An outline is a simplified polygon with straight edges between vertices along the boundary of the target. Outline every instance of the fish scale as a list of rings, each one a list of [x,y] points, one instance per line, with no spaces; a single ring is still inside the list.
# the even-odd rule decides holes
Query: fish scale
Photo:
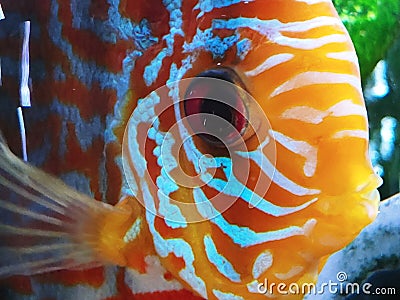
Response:
[[[257,289],[263,277],[276,282],[314,282],[320,258],[345,246],[376,214],[378,198],[372,193],[379,183],[365,154],[368,146],[366,114],[362,96],[357,59],[348,35],[329,0],[213,1],[118,1],[2,1],[6,28],[18,28],[23,20],[30,18],[32,29],[30,44],[31,107],[23,109],[27,134],[28,162],[62,179],[74,189],[116,207],[94,205],[88,198],[75,195],[81,208],[96,225],[82,224],[100,250],[92,250],[96,255],[87,254],[85,240],[71,239],[71,245],[83,251],[82,263],[112,263],[123,267],[108,266],[90,270],[66,271],[5,280],[7,297],[11,299],[69,299],[82,297],[89,299],[195,299],[199,296],[209,299],[264,299]],[[250,148],[234,150],[229,157],[219,154],[203,140],[191,135],[191,129],[179,121],[185,116],[179,104],[182,86],[175,82],[217,67],[228,67],[237,73],[268,119],[270,128],[262,132],[259,139],[250,138],[244,142]],[[15,154],[21,149],[15,110],[18,104],[20,46],[18,29],[0,36],[2,60],[2,114],[0,126]],[[178,164],[173,153],[177,144],[182,144],[184,169],[205,184],[200,187],[182,187],[174,170]],[[348,233],[342,234],[339,227],[331,226],[331,220],[349,225]],[[338,202],[343,197],[353,213],[345,214]],[[241,174],[250,161],[249,174],[258,174],[245,178]],[[71,267],[63,258],[54,257],[56,262]],[[168,119],[160,114],[169,104]],[[48,184],[64,188],[48,177]],[[68,208],[72,202],[56,199]],[[225,211],[220,202],[233,204]],[[219,200],[211,200],[216,192],[220,194]],[[213,160],[202,156],[215,153]],[[345,182],[341,179],[344,172],[349,179]],[[297,299],[303,295],[290,295]]]

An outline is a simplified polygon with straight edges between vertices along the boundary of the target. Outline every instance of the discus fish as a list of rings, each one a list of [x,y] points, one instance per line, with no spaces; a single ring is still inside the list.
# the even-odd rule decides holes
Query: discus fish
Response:
[[[382,180],[374,174],[368,155],[368,122],[361,88],[357,58],[351,41],[330,0],[212,1],[108,1],[103,17],[89,22],[89,5],[53,0],[48,4],[47,17],[43,12],[37,17],[48,21],[49,46],[63,63],[52,68],[56,81],[84,90],[83,85],[93,86],[103,96],[114,89],[111,114],[102,112],[110,103],[89,107],[72,98],[88,94],[70,95],[67,101],[80,109],[80,122],[74,116],[74,107],[52,102],[52,110],[68,119],[60,129],[78,153],[84,153],[102,133],[86,131],[91,108],[103,117],[89,120],[96,130],[104,126],[104,145],[95,147],[120,173],[114,182],[112,177],[116,172],[104,174],[111,167],[95,164],[96,169],[112,187],[93,184],[102,203],[74,190],[52,176],[21,161],[11,153],[2,139],[0,146],[0,182],[2,188],[0,233],[1,237],[0,276],[29,275],[64,269],[79,270],[108,264],[125,267],[133,274],[142,274],[157,265],[156,277],[125,276],[133,292],[150,291],[155,278],[176,290],[182,287],[205,299],[264,299],[269,297],[301,299],[304,295],[282,295],[271,289],[265,295],[260,288],[264,282],[289,285],[315,282],[320,267],[327,256],[348,244],[377,214],[379,199],[377,188]],[[78,43],[84,38],[89,39],[109,55],[106,59]],[[65,90],[55,86],[56,96],[65,97]],[[92,65],[84,61],[93,59],[98,66],[89,74]],[[116,291],[111,292],[102,298],[114,298]],[[73,153],[60,146],[59,153]],[[63,26],[59,19],[68,19]]]

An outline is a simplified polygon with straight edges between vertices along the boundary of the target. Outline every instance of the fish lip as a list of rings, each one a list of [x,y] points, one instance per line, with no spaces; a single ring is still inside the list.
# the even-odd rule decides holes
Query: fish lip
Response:
[[[365,183],[359,186],[356,192],[363,201],[364,206],[366,207],[368,216],[372,222],[376,218],[379,212],[380,195],[378,189],[378,187],[384,182],[377,174],[373,173]]]
[[[360,194],[361,199],[364,200],[363,203],[367,211],[368,216],[371,221],[375,220],[379,212],[380,195],[378,189],[376,188],[371,190],[364,193]]]
[[[380,200],[380,194],[378,190],[377,189],[373,189],[373,190],[365,192],[365,193],[360,194],[363,199],[374,202],[379,202]]]
[[[364,204],[367,208],[368,214],[371,220],[374,220],[378,214],[380,198],[380,194],[377,188],[384,182],[377,174],[373,173],[366,182],[358,187],[356,191],[360,198],[365,201]]]
[[[374,173],[369,176],[369,178],[365,182],[357,187],[356,192],[362,194],[362,195],[367,194],[372,192],[382,185],[383,181],[382,178],[377,175],[377,174]]]

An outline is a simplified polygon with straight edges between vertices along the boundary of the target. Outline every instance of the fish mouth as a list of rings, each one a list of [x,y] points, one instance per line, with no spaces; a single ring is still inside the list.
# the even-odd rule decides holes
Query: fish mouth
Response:
[[[383,181],[382,178],[377,175],[378,174],[372,173],[374,174],[371,174],[366,182],[358,186],[356,190],[357,193],[361,193],[363,195],[372,192],[382,185]]]
[[[374,202],[379,202],[380,200],[380,195],[378,190],[376,189],[373,190],[365,193],[363,193],[362,192],[361,197],[366,200]]]
[[[380,200],[380,196],[379,192],[377,188],[382,185],[383,181],[382,178],[375,174],[371,174],[369,180],[367,180],[365,184],[361,185],[357,190],[357,192],[364,201],[365,199],[364,205],[367,207],[368,215],[372,221],[375,219],[378,213]]]

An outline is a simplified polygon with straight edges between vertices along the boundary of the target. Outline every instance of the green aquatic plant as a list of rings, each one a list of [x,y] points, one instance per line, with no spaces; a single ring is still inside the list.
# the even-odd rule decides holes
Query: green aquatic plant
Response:
[[[350,34],[354,43],[359,58],[361,73],[364,82],[375,67],[376,63],[383,58],[395,39],[400,30],[400,0],[332,0],[343,22]]]

